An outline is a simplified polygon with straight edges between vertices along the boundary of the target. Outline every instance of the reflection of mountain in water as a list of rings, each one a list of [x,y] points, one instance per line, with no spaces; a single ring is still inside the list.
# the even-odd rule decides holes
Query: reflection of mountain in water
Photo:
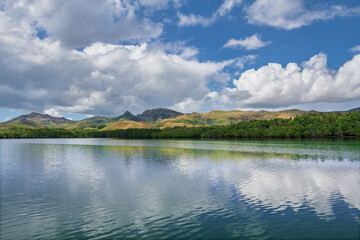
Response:
[[[143,153],[141,154],[147,155],[161,152],[165,156],[175,159],[181,156],[190,156],[198,158],[206,156],[208,158],[214,161],[233,160],[273,159],[296,160],[307,160],[326,161],[330,160],[337,161],[341,161],[345,160],[356,161],[360,160],[357,155],[350,152],[320,151],[322,150],[315,151],[303,150],[307,154],[302,154],[297,151],[289,151],[289,153],[281,151],[273,151],[275,152],[268,151],[256,152],[251,149],[230,150],[198,148],[165,147],[151,146],[106,146],[106,149],[113,151],[120,151],[126,154]],[[242,151],[247,150],[249,151]]]

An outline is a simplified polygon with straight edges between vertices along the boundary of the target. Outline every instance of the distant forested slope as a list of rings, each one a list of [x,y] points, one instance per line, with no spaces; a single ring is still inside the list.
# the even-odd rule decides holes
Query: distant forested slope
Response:
[[[309,113],[298,116],[285,119],[282,118],[250,120],[233,123],[226,125],[200,126],[196,127],[185,127],[151,128],[144,123],[140,123],[129,121],[124,123],[118,122],[120,124],[125,124],[128,129],[116,129],[116,127],[102,130],[94,129],[74,129],[52,128],[44,128],[16,127],[0,128],[0,138],[31,138],[94,137],[111,137],[128,139],[133,138],[235,138],[254,137],[258,138],[271,137],[291,137],[295,138],[314,137],[360,137],[360,112],[353,111],[346,113],[337,112],[329,113]],[[140,124],[140,128],[131,128],[133,123]]]

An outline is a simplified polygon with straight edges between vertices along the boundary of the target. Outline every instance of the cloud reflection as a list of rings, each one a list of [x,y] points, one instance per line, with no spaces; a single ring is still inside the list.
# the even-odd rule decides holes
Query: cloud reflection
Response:
[[[286,144],[281,145],[239,142],[191,141],[181,141],[176,145],[177,141],[118,141],[132,146],[103,145],[109,141],[116,144],[116,140],[79,140],[26,140],[1,142],[0,148],[2,184],[2,209],[1,228],[3,236],[15,236],[19,239],[28,239],[34,236],[45,236],[41,239],[65,239],[75,235],[84,238],[104,236],[113,237],[125,236],[136,238],[144,236],[175,238],[173,234],[178,229],[182,229],[180,237],[212,236],[221,228],[225,236],[234,237],[257,238],[266,236],[273,227],[271,222],[273,213],[278,216],[288,215],[277,220],[285,221],[291,217],[301,220],[305,209],[308,212],[312,221],[322,220],[329,221],[337,219],[336,203],[346,203],[346,214],[353,209],[357,214],[360,209],[360,161],[353,159],[357,152],[356,148],[336,149],[331,150],[331,145],[320,147],[313,144],[302,151],[302,147]],[[352,224],[348,229],[353,232]]]

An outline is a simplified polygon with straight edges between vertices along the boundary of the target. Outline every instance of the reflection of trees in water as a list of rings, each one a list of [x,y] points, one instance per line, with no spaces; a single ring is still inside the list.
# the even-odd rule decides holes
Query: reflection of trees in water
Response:
[[[229,185],[236,185],[238,193],[249,199],[258,200],[260,204],[266,205],[273,209],[281,209],[281,206],[290,206],[295,210],[309,204],[317,212],[327,217],[333,215],[332,210],[331,194],[339,194],[344,196],[346,202],[360,210],[357,203],[360,193],[355,189],[359,188],[359,162],[350,162],[337,154],[329,153],[325,155],[319,154],[309,155],[274,153],[260,153],[202,149],[122,146],[103,146],[96,147],[94,159],[106,156],[110,159],[124,160],[125,165],[131,169],[133,162],[145,164],[144,167],[165,167],[170,171],[174,169],[180,173],[192,179],[197,175],[201,174],[214,182],[219,180],[224,181]]]
[[[80,145],[20,144],[9,150],[3,148],[1,154],[8,150],[7,161],[13,164],[3,165],[2,173],[11,174],[18,173],[17,184],[3,186],[18,192],[19,197],[9,199],[18,201],[31,200],[33,195],[40,196],[48,201],[51,205],[38,206],[42,212],[57,219],[43,221],[35,216],[26,223],[29,229],[41,231],[47,223],[67,222],[68,216],[73,216],[73,226],[80,223],[89,228],[81,230],[85,234],[88,229],[98,229],[99,233],[106,230],[100,226],[105,222],[111,223],[116,227],[121,226],[119,232],[130,235],[145,234],[152,232],[161,235],[168,230],[168,234],[182,228],[182,234],[190,232],[212,237],[222,229],[224,236],[255,238],[271,232],[273,219],[291,228],[292,221],[287,224],[286,219],[302,220],[304,212],[311,221],[332,221],[338,216],[334,210],[339,202],[345,203],[343,210],[352,222],[354,218],[347,213],[351,208],[354,214],[359,213],[360,184],[359,161],[349,158],[352,154],[339,152],[334,145],[334,151],[329,150],[316,152],[316,146],[311,154],[304,154],[239,151],[165,147]],[[34,207],[29,204],[23,206],[25,212],[34,211]],[[42,189],[52,190],[43,195]],[[288,145],[289,152],[293,152],[293,148]]]
[[[281,206],[289,206],[295,210],[307,205],[311,206],[317,213],[327,218],[333,215],[331,198],[331,194],[340,194],[348,204],[360,210],[358,202],[360,185],[360,177],[358,171],[360,166],[357,161],[352,163],[337,154],[329,153],[325,155],[318,154],[310,155],[275,153],[261,153],[200,149],[176,148],[146,147],[113,146],[107,147],[110,152],[128,158],[141,159],[148,165],[162,165],[177,168],[180,173],[192,178],[197,174],[204,174],[216,181],[220,179],[230,185],[236,185],[238,193],[249,199],[258,200],[260,204],[268,205],[271,209],[281,209]]]
[[[328,160],[339,161],[348,160],[353,161],[357,161],[359,156],[355,154],[350,154],[347,152],[344,157],[340,151],[334,152],[316,153],[316,151],[310,154],[277,153],[265,152],[249,152],[226,150],[197,149],[191,148],[160,147],[124,146],[102,146],[111,152],[123,155],[126,159],[130,159],[134,155],[141,155],[145,159],[151,159],[151,161],[162,162],[172,161],[180,157],[184,157],[199,158],[204,157],[214,161],[235,160],[272,159],[295,160],[309,160],[324,161]]]

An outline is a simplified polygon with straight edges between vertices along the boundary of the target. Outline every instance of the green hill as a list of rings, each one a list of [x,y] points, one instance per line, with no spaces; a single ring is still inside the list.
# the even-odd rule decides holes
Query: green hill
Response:
[[[173,110],[162,108],[156,108],[158,109],[147,110],[140,114],[136,116],[145,122],[155,122],[164,119],[166,119],[182,115],[184,114]]]
[[[63,117],[53,117],[47,114],[42,114],[34,112],[31,113],[26,115],[22,115],[6,122],[7,123],[11,123],[16,122],[20,123],[29,122],[33,122],[41,125],[48,126],[53,126],[61,124],[73,122],[73,121],[70,120]]]
[[[34,129],[47,127],[45,126],[40,124],[32,121],[25,121],[25,120],[21,122],[17,121],[2,123],[0,123],[0,129],[9,128],[29,128]]]
[[[75,128],[84,129],[97,129],[105,127],[105,125],[113,122],[115,121],[111,119],[113,118],[107,117],[99,116],[95,116],[93,117],[87,118],[83,120],[79,121],[75,121],[63,124],[60,126],[59,127],[70,129],[77,129]]]
[[[292,118],[296,116],[305,114],[308,111],[304,111],[295,109],[293,110],[288,110],[276,112],[262,111],[239,111],[241,110],[225,111],[215,110],[205,113],[195,113],[182,115],[171,119],[166,119],[157,124],[159,128],[169,127],[184,126],[190,127],[191,125],[196,126],[225,125],[230,125],[231,123],[235,123],[245,121],[255,120],[262,119],[272,119],[276,118],[287,119]]]
[[[89,121],[90,122],[103,119],[106,119],[108,117],[100,116],[92,116],[94,117],[90,117],[82,120],[83,121]]]
[[[53,117],[46,114],[34,113],[26,115],[22,115],[9,121],[0,124],[0,128],[40,128],[53,127],[69,129],[91,129],[95,130],[106,129],[148,128],[158,128],[189,127],[212,126],[218,125],[225,126],[240,122],[244,122],[254,120],[268,120],[277,118],[282,119],[288,119],[308,113],[318,114],[321,112],[311,111],[306,111],[293,109],[275,112],[267,111],[239,111],[241,110],[225,111],[215,110],[205,113],[197,113],[185,114],[169,109],[160,108],[145,111],[141,114],[136,116],[127,110],[123,115],[116,117],[108,117],[96,116],[79,121],[72,121],[63,117],[59,118]],[[360,108],[356,108],[345,112],[359,112]]]
[[[149,124],[148,124],[144,122],[139,122],[128,120],[123,120],[125,121],[120,121],[108,124],[105,128],[101,129],[102,130],[107,130],[124,129],[146,129],[150,128]]]
[[[360,107],[358,108],[351,109],[347,111],[345,112],[360,112]]]
[[[142,119],[132,114],[131,112],[127,111],[122,115],[117,117],[111,118],[112,121],[115,122],[123,120],[127,120],[139,122]]]

